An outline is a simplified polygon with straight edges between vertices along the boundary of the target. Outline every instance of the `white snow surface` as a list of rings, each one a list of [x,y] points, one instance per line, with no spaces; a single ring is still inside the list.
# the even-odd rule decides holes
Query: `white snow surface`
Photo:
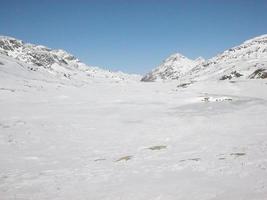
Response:
[[[0,55],[0,200],[85,200],[220,200],[224,199],[231,200],[264,200],[267,196],[267,85],[266,79],[229,81],[203,80],[187,86],[186,88],[178,87],[176,82],[164,83],[157,82],[147,83],[131,80],[118,81],[113,79],[85,76],[77,72],[77,78],[68,78],[50,73],[44,68],[40,68],[36,71],[31,70],[37,66],[24,63],[9,57]]]

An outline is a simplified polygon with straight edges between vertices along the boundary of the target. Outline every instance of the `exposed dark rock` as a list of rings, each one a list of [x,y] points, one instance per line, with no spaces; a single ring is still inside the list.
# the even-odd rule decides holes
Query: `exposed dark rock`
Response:
[[[232,79],[232,76],[228,75],[224,75],[219,79],[221,80]]]
[[[156,80],[156,77],[152,77],[154,76],[150,73],[148,74],[143,77],[142,77],[141,81],[144,82],[152,82]]]
[[[107,159],[101,158],[93,160],[96,162],[102,161],[105,161]]]
[[[180,84],[176,87],[181,88],[186,88],[193,83],[183,83],[181,84]]]
[[[244,75],[242,75],[242,74],[236,71],[231,72],[229,75],[224,75],[219,79],[222,80],[227,80],[225,79],[231,80],[233,78],[238,78]]]
[[[158,146],[153,146],[148,148],[148,149],[153,150],[160,150],[165,149],[168,147],[165,145],[156,145]]]
[[[267,69],[266,69],[261,68],[256,70],[248,77],[251,79],[266,79],[267,77]]]
[[[132,156],[124,156],[116,160],[116,162],[124,161],[128,161],[128,160],[132,159]]]
[[[232,153],[229,155],[237,157],[245,156],[246,154],[247,153],[239,152],[237,153]]]

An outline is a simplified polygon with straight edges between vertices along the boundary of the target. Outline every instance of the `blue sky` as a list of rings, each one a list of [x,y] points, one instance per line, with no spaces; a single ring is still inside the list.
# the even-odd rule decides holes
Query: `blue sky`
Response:
[[[255,36],[267,33],[267,0],[165,0],[64,0],[0,0],[0,34],[16,37],[30,43],[41,44],[53,48],[61,48],[73,54],[85,63],[113,70],[119,70],[132,73],[145,73],[159,64],[168,56],[173,53],[178,52],[190,58],[202,57],[209,58],[228,48],[237,45],[246,40]]]

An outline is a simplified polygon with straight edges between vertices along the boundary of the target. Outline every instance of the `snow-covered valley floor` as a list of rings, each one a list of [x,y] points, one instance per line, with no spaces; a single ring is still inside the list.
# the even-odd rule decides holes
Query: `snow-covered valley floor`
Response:
[[[220,199],[234,200],[241,199],[246,200],[267,199],[267,80],[253,80],[234,82],[223,81],[194,83],[186,88],[177,88],[175,83],[107,82],[98,82],[81,85],[64,84],[37,80],[4,78],[2,72],[0,90],[0,200],[53,200],[195,200]]]

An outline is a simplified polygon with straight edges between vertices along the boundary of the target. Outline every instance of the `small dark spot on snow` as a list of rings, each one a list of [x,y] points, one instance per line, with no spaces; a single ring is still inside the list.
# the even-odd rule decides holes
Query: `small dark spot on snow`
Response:
[[[230,98],[225,98],[223,99],[216,99],[216,102],[223,101],[232,101],[232,99]]]
[[[247,154],[245,153],[239,152],[237,153],[232,153],[229,155],[239,157],[241,156],[245,156]]]
[[[105,161],[107,159],[101,158],[93,160],[96,162],[102,161]]]
[[[8,91],[12,92],[16,92],[15,91],[14,89],[3,88],[0,88],[0,90]]]
[[[6,175],[4,175],[0,178],[3,179],[7,179],[9,177]]]
[[[179,85],[178,84],[177,88],[186,88],[192,83],[183,83]]]
[[[202,159],[198,158],[192,158],[187,160],[194,161],[200,161]]]
[[[116,160],[116,162],[124,161],[128,161],[128,160],[132,159],[132,156],[124,156]]]
[[[148,148],[148,149],[153,150],[160,150],[165,149],[168,147],[164,145],[156,145],[158,146],[153,146]]]
[[[10,126],[9,125],[1,124],[0,122],[0,127],[5,128],[10,128]]]
[[[193,161],[200,161],[202,159],[200,158],[188,158],[190,159],[185,159],[178,161],[180,162]]]
[[[204,97],[202,100],[202,101],[207,102],[209,101],[209,97]]]

